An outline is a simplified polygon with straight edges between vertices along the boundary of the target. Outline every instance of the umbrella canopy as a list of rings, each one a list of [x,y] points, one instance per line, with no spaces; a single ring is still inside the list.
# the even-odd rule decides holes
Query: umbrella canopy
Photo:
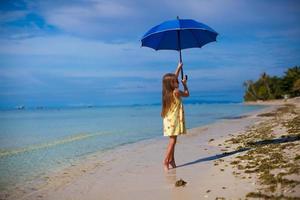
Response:
[[[215,41],[218,33],[208,26],[204,24],[191,19],[181,19],[180,20],[178,16],[176,20],[166,21],[150,29],[143,37],[141,41],[143,46],[151,48],[157,50],[175,50],[179,51],[180,55],[180,62],[182,62],[181,51],[182,49],[193,48],[200,48],[206,44]],[[183,71],[181,71],[182,76],[183,78]]]

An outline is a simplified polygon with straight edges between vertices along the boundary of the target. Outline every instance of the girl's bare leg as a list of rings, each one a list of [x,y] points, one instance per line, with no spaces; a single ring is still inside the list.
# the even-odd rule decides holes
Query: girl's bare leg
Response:
[[[166,171],[169,170],[169,163],[174,169],[174,165],[176,167],[174,156],[175,146],[177,138],[177,136],[170,136],[169,138],[169,142],[164,161],[164,168]]]
[[[175,155],[174,157],[175,151],[175,147],[177,139],[177,136],[174,136],[175,142],[174,140],[174,145],[172,149],[171,155],[171,159],[169,160],[169,164],[170,164],[172,168],[176,168]]]

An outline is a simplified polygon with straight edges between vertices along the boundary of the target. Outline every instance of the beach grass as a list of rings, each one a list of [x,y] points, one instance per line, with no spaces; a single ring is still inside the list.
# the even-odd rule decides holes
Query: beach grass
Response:
[[[300,157],[298,153],[300,149],[300,110],[294,104],[285,104],[285,105],[272,112],[260,114],[259,117],[266,117],[270,119],[248,128],[244,133],[225,141],[226,144],[231,144],[237,146],[236,149],[247,148],[251,149],[240,155],[235,157],[231,164],[235,170],[234,175],[242,177],[245,173],[250,174],[258,178],[258,192],[251,192],[246,195],[247,198],[278,199],[300,199],[300,198],[294,195],[299,192],[300,184]]]

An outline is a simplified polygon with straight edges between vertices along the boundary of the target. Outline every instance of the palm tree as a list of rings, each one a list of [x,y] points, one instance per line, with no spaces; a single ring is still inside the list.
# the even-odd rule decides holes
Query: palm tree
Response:
[[[263,83],[266,88],[268,95],[268,99],[272,99],[273,97],[273,96],[270,89],[269,82],[269,77],[264,71],[263,74],[262,74],[260,79],[261,79]]]
[[[300,66],[296,66],[288,69],[283,77],[271,76],[271,77],[264,72],[257,81],[248,80],[243,83],[245,90],[244,100],[247,101],[257,100],[278,99],[282,98],[286,95],[289,95],[291,97],[300,96]]]
[[[273,96],[275,99],[279,99],[283,97],[284,94],[283,93],[281,85],[282,87],[282,78],[275,76],[272,77],[270,77],[269,81],[269,85]]]
[[[246,93],[250,94],[253,98],[254,99],[256,100],[259,99],[253,86],[254,84],[252,80],[248,80],[244,82],[243,85],[246,89]]]
[[[283,77],[282,84],[282,90],[286,92],[287,94],[291,94],[291,96],[295,96],[297,95],[293,90],[294,83],[299,79],[300,79],[300,67],[296,66],[292,68],[290,68],[285,72],[285,76]]]
[[[293,92],[297,93],[296,94],[296,95],[300,95],[300,79],[297,79],[294,83],[293,88]]]

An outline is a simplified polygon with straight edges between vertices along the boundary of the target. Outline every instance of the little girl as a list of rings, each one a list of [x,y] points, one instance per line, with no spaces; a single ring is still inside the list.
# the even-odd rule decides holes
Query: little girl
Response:
[[[183,105],[182,104],[181,97],[188,97],[189,93],[187,85],[187,78],[182,79],[182,83],[184,88],[184,92],[179,90],[179,84],[178,79],[179,73],[182,67],[182,63],[180,62],[177,67],[175,74],[169,73],[164,75],[162,83],[162,110],[161,115],[163,119],[163,128],[164,136],[169,136],[169,142],[165,158],[163,163],[165,171],[169,170],[169,164],[172,168],[176,168],[176,165],[174,156],[175,146],[177,138],[177,135],[184,134],[186,133],[184,113]]]

